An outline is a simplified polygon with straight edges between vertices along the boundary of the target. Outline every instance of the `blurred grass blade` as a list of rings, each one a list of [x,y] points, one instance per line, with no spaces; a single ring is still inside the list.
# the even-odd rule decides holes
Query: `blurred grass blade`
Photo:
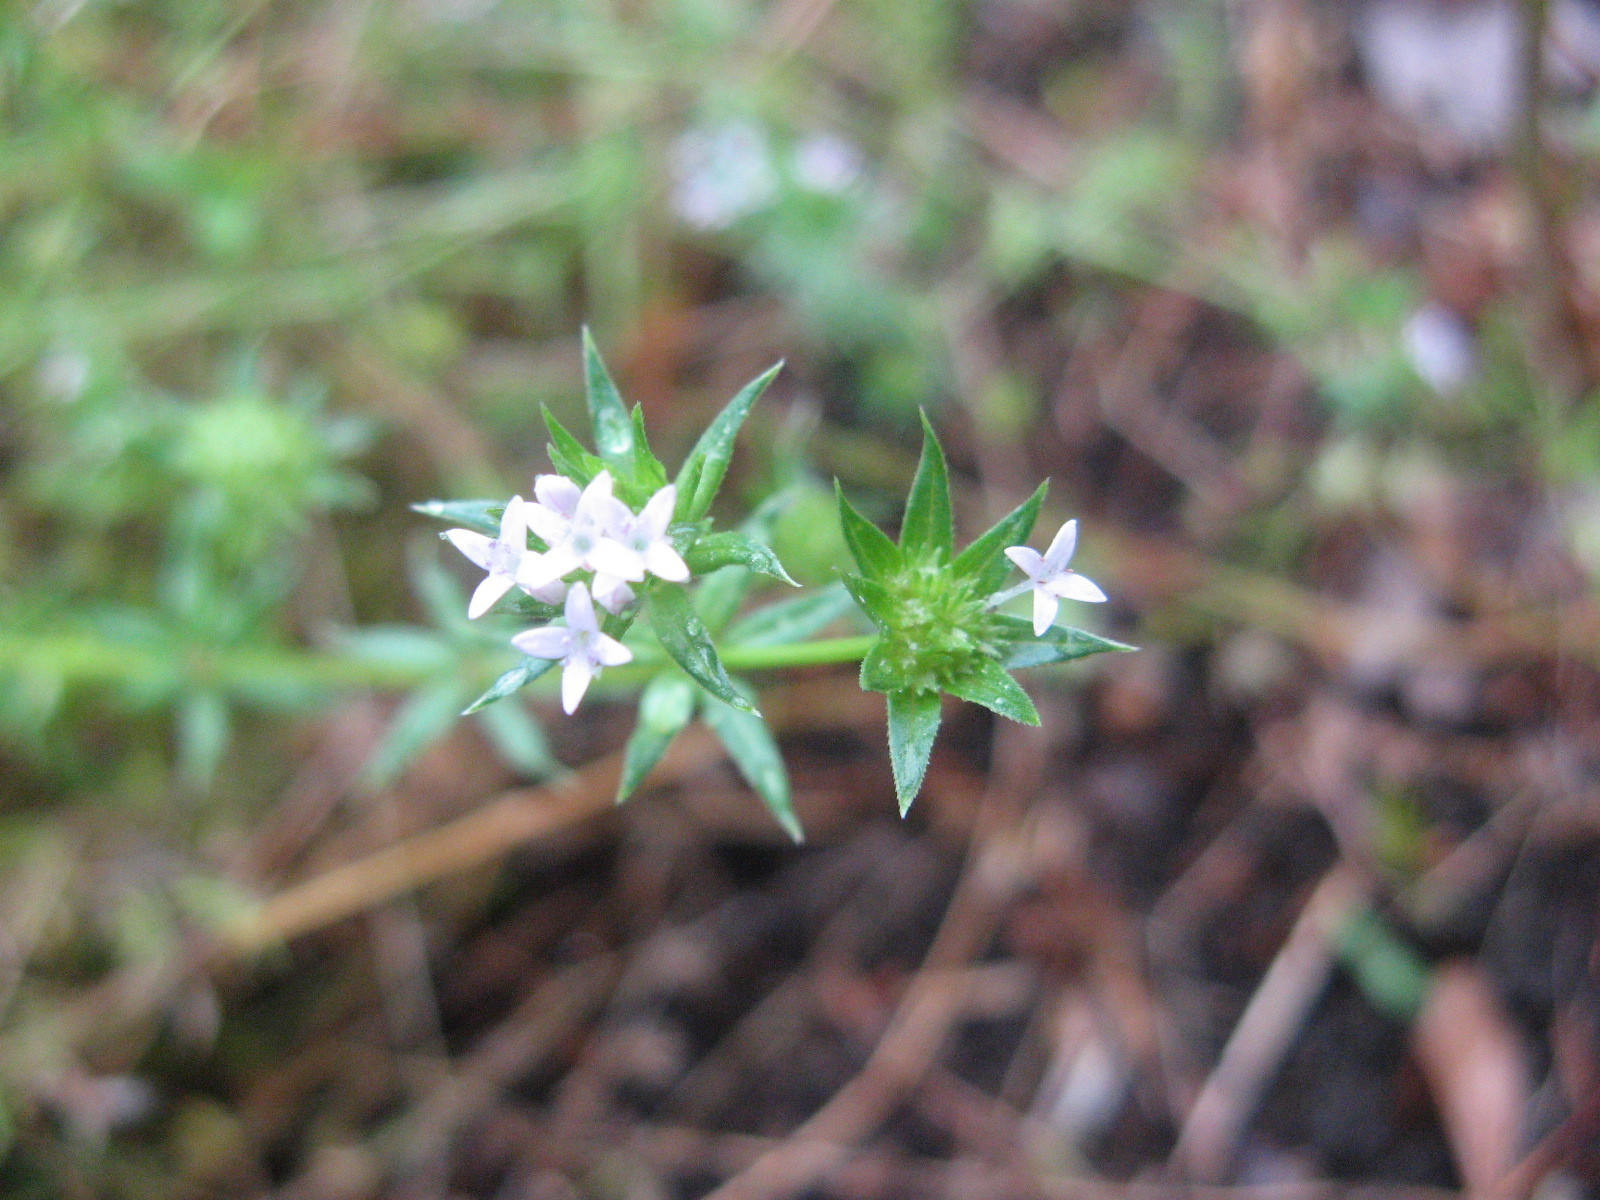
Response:
[[[477,718],[489,739],[506,763],[528,778],[537,780],[546,778],[560,771],[560,765],[554,757],[542,727],[521,704],[494,704],[477,712]]]
[[[179,705],[177,725],[178,760],[181,775],[187,785],[197,790],[208,790],[214,781],[220,761],[230,739],[231,727],[229,708],[223,696],[212,690],[191,691]]]
[[[780,601],[755,611],[729,627],[725,636],[727,644],[749,647],[801,642],[815,635],[850,612],[856,603],[843,583],[835,581],[825,587]]]
[[[424,686],[411,693],[400,707],[385,734],[360,773],[360,785],[364,790],[373,791],[386,787],[399,777],[423,751],[449,733],[454,726],[465,698],[461,683],[452,680]]]
[[[669,671],[655,677],[645,688],[640,697],[637,724],[626,746],[624,764],[617,794],[617,803],[625,801],[644,780],[663,756],[676,736],[693,717],[696,690],[691,680]]]

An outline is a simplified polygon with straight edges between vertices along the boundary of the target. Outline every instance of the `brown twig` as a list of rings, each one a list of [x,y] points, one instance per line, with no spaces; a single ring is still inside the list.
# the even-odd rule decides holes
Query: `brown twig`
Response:
[[[1242,1133],[1305,1018],[1326,984],[1336,955],[1331,939],[1338,925],[1365,900],[1366,888],[1351,870],[1336,865],[1316,888],[1234,1029],[1218,1061],[1189,1112],[1172,1155],[1173,1162],[1186,1177],[1211,1184],[1225,1178]]]

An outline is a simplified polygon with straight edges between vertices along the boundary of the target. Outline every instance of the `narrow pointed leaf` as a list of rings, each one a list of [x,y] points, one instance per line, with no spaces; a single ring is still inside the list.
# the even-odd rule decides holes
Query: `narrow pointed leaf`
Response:
[[[634,444],[633,465],[634,477],[632,481],[645,500],[668,483],[665,468],[649,446],[645,427],[642,406],[635,405],[632,414]]]
[[[870,619],[881,628],[888,629],[892,623],[896,608],[894,598],[887,588],[877,581],[860,576],[845,575],[840,578],[842,584]]]
[[[860,514],[845,497],[841,486],[836,480],[836,490],[841,526],[846,543],[862,574],[873,579],[881,579],[899,570],[903,561],[900,549],[877,527]]]
[[[963,550],[955,559],[952,568],[955,574],[976,580],[980,593],[990,593],[998,590],[1014,567],[1004,555],[1005,548],[1025,544],[1033,528],[1048,487],[1045,480],[1030,497]]]
[[[677,517],[681,520],[696,521],[708,512],[727,472],[736,438],[752,407],[784,365],[780,361],[741,389],[703,433],[681,468],[677,480],[679,491]]]
[[[585,396],[592,425],[596,449],[604,462],[631,479],[633,474],[634,429],[630,416],[586,326],[583,331],[585,378]]]
[[[673,740],[693,716],[696,689],[690,680],[674,673],[663,673],[655,677],[641,693],[636,727],[627,744],[623,768],[616,801],[622,803],[644,780],[666,752]]]
[[[798,843],[804,842],[804,832],[793,809],[790,782],[780,751],[770,730],[762,718],[747,711],[737,710],[714,699],[707,699],[702,706],[702,718],[726,749],[736,768],[762,799],[782,828]]]
[[[958,697],[979,704],[997,714],[1028,725],[1040,725],[1040,718],[1032,700],[1016,681],[998,663],[988,659],[981,659],[964,674],[945,682],[945,689]]]
[[[503,760],[527,778],[538,779],[549,777],[560,769],[540,724],[520,704],[501,704],[486,708],[478,714],[477,718],[487,736]]]
[[[723,567],[710,573],[695,593],[695,604],[708,628],[717,633],[737,614],[755,579],[755,574],[748,568],[736,565]],[[759,545],[764,546],[779,515],[792,498],[792,491],[786,490],[767,498],[740,526],[739,532]]]
[[[377,747],[361,771],[360,781],[365,789],[376,790],[393,782],[425,749],[444,736],[454,727],[464,698],[460,682],[452,680],[425,686],[414,691],[402,704]]]
[[[513,694],[550,670],[556,664],[556,660],[525,657],[524,661],[504,672],[486,691],[463,710],[461,716],[471,715]]]
[[[774,551],[747,535],[736,531],[724,531],[699,538],[684,557],[693,574],[702,575],[727,566],[739,566],[775,578],[792,586],[798,586],[782,565]]]
[[[785,599],[755,611],[734,624],[726,631],[727,644],[751,647],[806,641],[851,611],[855,603],[847,588],[838,581],[816,591]]]
[[[431,500],[412,504],[411,508],[420,514],[447,522],[453,526],[467,528],[493,536],[498,535],[500,524],[506,505],[506,500],[473,500],[453,501]]]
[[[589,452],[574,435],[561,424],[547,406],[542,406],[543,418],[550,436],[549,453],[553,467],[557,473],[568,477],[581,486],[585,486],[606,466],[599,458]]]
[[[953,526],[947,464],[937,436],[925,413],[921,414],[923,437],[920,461],[910,490],[899,543],[903,553],[914,559],[929,557],[941,553],[948,559],[953,547]]]
[[[1044,480],[1028,498],[994,524],[991,528],[967,546],[954,560],[953,568],[957,574],[977,579],[987,587],[998,588],[1015,568],[1003,553],[1007,547],[1025,544],[1032,531],[1048,490],[1049,480]]]
[[[1134,651],[1136,647],[1105,638],[1085,630],[1057,625],[1050,628],[1042,638],[1034,638],[1030,621],[1002,613],[1001,618],[1017,638],[1004,659],[1004,666],[1009,670],[1071,661],[1101,653]]]
[[[941,704],[938,692],[929,690],[901,690],[889,692],[887,706],[890,755],[900,814],[905,817],[921,787],[941,720]]]
[[[177,712],[177,744],[180,772],[186,784],[197,789],[208,789],[213,782],[223,754],[230,739],[231,721],[227,702],[221,694],[207,690],[192,692],[184,698]]]
[[[895,691],[920,688],[925,689],[931,684],[931,680],[910,678],[892,654],[888,638],[879,638],[863,658],[859,675],[859,684],[863,690],[890,693]]]
[[[648,602],[648,613],[652,628],[663,647],[679,666],[711,695],[733,706],[754,713],[755,709],[735,688],[706,627],[685,589],[679,585],[658,583],[651,590]]]

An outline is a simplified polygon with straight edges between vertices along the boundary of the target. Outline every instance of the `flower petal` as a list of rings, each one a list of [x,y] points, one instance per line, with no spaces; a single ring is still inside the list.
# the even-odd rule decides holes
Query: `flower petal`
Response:
[[[598,633],[598,625],[594,608],[588,589],[581,581],[573,585],[567,594],[564,610],[567,626],[575,634],[583,633],[592,634]]]
[[[1063,570],[1069,563],[1074,553],[1077,539],[1077,519],[1070,519],[1061,526],[1044,555],[1045,566],[1053,574]]]
[[[646,504],[634,525],[637,534],[652,542],[659,539],[665,534],[675,510],[677,491],[675,485],[669,484],[657,491]]]
[[[567,593],[568,585],[562,580],[558,579],[549,583],[533,588],[523,587],[524,592],[542,603],[558,606],[562,604]]]
[[[623,643],[601,633],[595,640],[592,651],[595,661],[602,666],[619,666],[632,660],[634,655]]]
[[[515,582],[510,576],[492,572],[482,580],[475,590],[470,600],[467,614],[470,619],[476,619],[491,609],[495,603],[513,587]]]
[[[1031,579],[1040,579],[1043,574],[1043,558],[1036,550],[1026,546],[1008,547],[1004,552],[1007,558]]]
[[[530,551],[523,556],[516,575],[517,584],[531,594],[559,580],[582,564],[576,555],[566,545],[558,545],[548,553],[541,555]]]
[[[573,713],[587,690],[595,674],[594,667],[588,659],[580,655],[567,660],[563,670],[561,692],[563,711],[569,715]]]
[[[526,515],[527,503],[519,496],[513,496],[507,505],[501,520],[499,540],[519,551],[527,548],[528,521]]]
[[[536,477],[534,485],[535,497],[539,503],[556,514],[570,519],[575,512],[582,493],[578,485],[567,477],[556,474],[546,474]]]
[[[1067,571],[1051,581],[1047,586],[1053,595],[1072,600],[1097,603],[1107,601],[1107,596],[1099,587],[1085,576],[1072,571]]]
[[[488,570],[493,540],[485,535],[471,530],[458,528],[446,531],[444,535],[446,539],[481,569]]]
[[[617,577],[598,571],[594,578],[592,594],[594,600],[608,611],[614,614],[619,612],[634,600],[635,596],[633,591],[626,582]]]
[[[554,546],[566,538],[571,527],[571,519],[555,510],[542,504],[532,504],[524,502],[521,513],[529,529],[549,546]]]
[[[649,572],[660,578],[675,582],[683,582],[689,579],[690,571],[682,557],[664,538],[650,543],[644,551],[644,561]]]
[[[1041,587],[1035,587],[1033,591],[1033,629],[1036,637],[1042,637],[1046,631],[1054,622],[1059,610],[1059,599]]]
[[[522,631],[511,639],[512,645],[521,652],[532,657],[548,659],[561,659],[566,657],[571,647],[572,639],[570,630],[554,624]]]
[[[634,582],[642,581],[646,572],[645,558],[640,553],[608,537],[604,537],[597,541],[586,557],[585,565],[596,571]]]

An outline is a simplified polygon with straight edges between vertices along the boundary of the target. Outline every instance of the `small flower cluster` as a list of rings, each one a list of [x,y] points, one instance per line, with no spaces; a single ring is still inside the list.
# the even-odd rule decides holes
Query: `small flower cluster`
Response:
[[[511,643],[528,656],[563,661],[563,709],[571,714],[600,668],[631,661],[631,651],[600,631],[594,602],[613,614],[620,613],[636,599],[633,587],[650,575],[673,582],[687,582],[690,570],[666,533],[677,503],[677,488],[671,484],[658,489],[637,515],[614,495],[611,472],[602,470],[584,488],[562,474],[540,475],[535,481],[533,502],[516,495],[507,504],[496,538],[465,528],[450,529],[443,535],[487,575],[474,591],[468,610],[468,618],[479,618],[514,587],[548,605],[565,605],[566,626],[551,625],[519,633]],[[567,582],[575,572],[592,572],[592,582]],[[542,551],[529,548],[530,532],[548,547]]]

